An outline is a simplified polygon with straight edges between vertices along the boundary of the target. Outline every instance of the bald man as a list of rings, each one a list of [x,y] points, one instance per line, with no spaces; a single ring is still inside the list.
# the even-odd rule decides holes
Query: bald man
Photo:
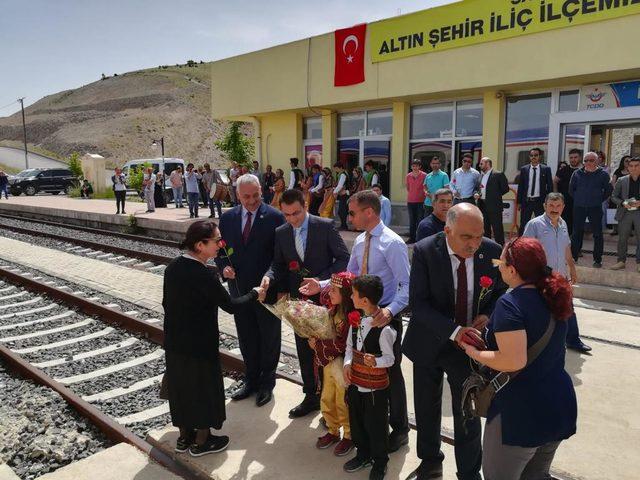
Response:
[[[487,323],[497,300],[507,289],[497,269],[492,266],[492,259],[499,259],[502,246],[483,236],[484,227],[483,215],[477,207],[469,203],[461,203],[448,209],[444,231],[417,242],[414,247],[410,278],[410,307],[412,315],[403,343],[403,352],[413,363],[414,406],[417,429],[417,453],[422,463],[406,480],[432,479],[442,475],[442,463],[445,456],[440,449],[442,386],[445,372],[451,390],[454,421],[455,451],[458,479],[480,480],[481,457],[481,427],[479,418],[463,423],[461,407],[461,393],[463,381],[471,374],[468,358],[458,346],[463,335],[468,334],[479,339],[481,331]],[[492,285],[480,301],[480,276],[491,277]]]

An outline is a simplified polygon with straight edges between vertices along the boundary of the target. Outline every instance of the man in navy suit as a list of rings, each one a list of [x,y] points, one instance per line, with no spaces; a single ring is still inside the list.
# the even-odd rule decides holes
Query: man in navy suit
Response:
[[[553,186],[552,173],[550,167],[540,163],[542,156],[542,150],[536,147],[531,149],[529,153],[530,165],[526,165],[521,168],[519,177],[517,197],[518,202],[521,208],[521,217],[520,222],[519,235],[522,235],[525,225],[531,218],[539,216],[544,213],[544,200],[547,194],[553,192]]]
[[[222,215],[219,227],[221,234],[227,245],[227,249],[233,248],[233,252],[229,259],[222,251],[216,261],[228,283],[231,296],[235,298],[244,295],[253,288],[259,286],[273,259],[275,232],[285,221],[281,212],[262,202],[260,181],[253,174],[245,174],[238,178],[236,194],[240,204]],[[242,387],[232,395],[232,399],[241,400],[256,392],[256,405],[261,406],[270,401],[275,383],[275,376],[280,354],[281,340],[281,322],[260,305],[253,302],[234,315],[240,348],[246,367],[245,381]],[[266,303],[275,301],[276,290],[272,288],[267,294]]]
[[[497,300],[507,289],[491,260],[500,258],[502,248],[492,240],[483,237],[484,226],[482,213],[476,206],[468,203],[461,203],[448,210],[444,231],[419,241],[414,247],[410,278],[409,302],[412,314],[403,343],[403,352],[413,363],[415,417],[417,428],[417,453],[422,462],[407,480],[423,480],[441,477],[444,455],[441,450],[441,412],[443,377],[445,372],[451,391],[454,426],[457,478],[461,480],[480,480],[481,458],[481,424],[478,418],[464,423],[461,408],[461,395],[463,382],[470,375],[470,363],[463,350],[458,347],[463,336],[470,335],[479,340],[479,333],[485,326]],[[492,285],[481,295],[480,279],[483,275],[492,279]]]
[[[276,283],[281,294],[287,293],[295,299],[299,296],[299,290],[303,277],[312,277],[321,280],[329,279],[332,273],[338,273],[346,270],[350,255],[345,243],[331,220],[308,214],[305,210],[305,201],[302,192],[296,189],[291,189],[284,192],[279,203],[287,223],[277,228],[275,235],[275,248],[272,266],[266,274],[261,286],[267,289],[272,282]],[[304,400],[289,412],[290,417],[295,418],[304,416],[320,408],[318,391],[313,362],[314,353],[306,339],[295,335],[296,346],[303,383]]]

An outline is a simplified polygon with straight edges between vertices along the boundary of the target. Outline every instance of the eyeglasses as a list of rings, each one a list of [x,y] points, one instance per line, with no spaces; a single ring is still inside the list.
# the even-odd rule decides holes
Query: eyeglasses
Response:
[[[463,160],[463,163],[467,163],[471,164],[473,162],[470,160]]]
[[[594,163],[597,161],[594,159],[586,159],[585,158],[584,163]]]

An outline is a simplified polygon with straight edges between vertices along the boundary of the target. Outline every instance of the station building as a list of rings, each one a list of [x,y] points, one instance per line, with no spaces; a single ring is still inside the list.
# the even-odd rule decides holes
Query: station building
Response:
[[[373,159],[396,215],[401,215],[406,199],[404,180],[413,159],[421,159],[427,172],[429,159],[436,154],[449,174],[460,166],[462,154],[470,152],[476,161],[488,155],[512,183],[520,167],[528,163],[528,149],[538,147],[544,151],[544,161],[554,170],[572,148],[603,151],[612,172],[623,154],[640,155],[640,58],[637,47],[640,30],[640,0],[465,0],[451,4],[367,24],[360,39],[345,29],[214,62],[212,68],[212,109],[214,118],[254,122],[257,155],[263,168],[267,163],[288,173],[290,156],[331,167],[338,160],[349,169]],[[353,62],[363,52],[363,81],[349,86],[336,86],[341,61]]]

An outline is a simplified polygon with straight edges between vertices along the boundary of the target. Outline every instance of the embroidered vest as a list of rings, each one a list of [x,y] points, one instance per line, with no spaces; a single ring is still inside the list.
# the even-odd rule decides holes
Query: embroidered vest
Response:
[[[376,390],[380,390],[389,387],[389,378],[387,368],[370,367],[364,364],[364,354],[371,354],[377,357],[381,355],[381,351],[379,341],[382,328],[371,328],[363,342],[362,350],[357,350],[357,341],[358,329],[352,329],[353,358],[351,368],[351,375],[352,383],[360,387]]]

